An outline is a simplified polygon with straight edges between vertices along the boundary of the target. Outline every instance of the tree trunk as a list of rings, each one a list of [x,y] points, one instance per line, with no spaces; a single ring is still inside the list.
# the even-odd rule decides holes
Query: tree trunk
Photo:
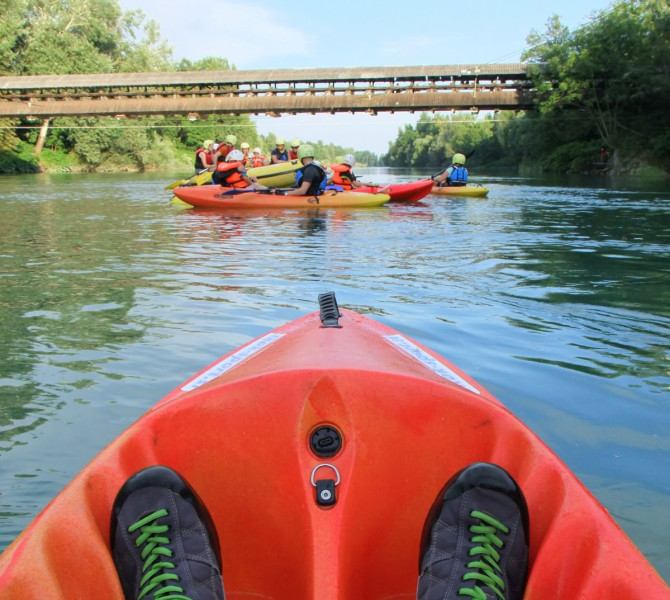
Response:
[[[48,130],[51,118],[46,118],[41,125],[39,135],[36,144],[34,152],[35,155],[39,155],[42,151]]]

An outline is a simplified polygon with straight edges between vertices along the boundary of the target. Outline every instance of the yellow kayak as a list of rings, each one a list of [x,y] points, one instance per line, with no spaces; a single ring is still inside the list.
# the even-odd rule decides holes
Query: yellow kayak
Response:
[[[463,186],[445,186],[443,187],[433,186],[431,193],[433,194],[454,196],[475,197],[486,197],[489,191],[488,188],[482,186],[467,185]]]
[[[248,177],[256,177],[259,183],[268,187],[291,187],[295,182],[295,172],[302,167],[299,160],[295,159],[290,161],[278,163],[260,167],[249,168],[247,171]]]
[[[268,187],[291,187],[295,182],[295,172],[302,167],[299,160],[295,159],[290,161],[268,165],[267,166],[250,168],[246,171],[249,177],[256,177],[260,183]],[[173,189],[179,186],[188,185],[202,185],[211,183],[212,177],[212,171],[204,171],[187,178],[173,183],[165,187],[165,189]]]

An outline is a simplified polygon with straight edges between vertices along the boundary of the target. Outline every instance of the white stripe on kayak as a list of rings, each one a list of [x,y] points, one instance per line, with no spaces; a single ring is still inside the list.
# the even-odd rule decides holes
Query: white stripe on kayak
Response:
[[[433,372],[447,380],[479,395],[480,391],[473,386],[451,369],[433,357],[410,341],[406,338],[398,334],[385,336],[386,339],[418,361]]]
[[[193,380],[182,387],[181,390],[186,392],[191,391],[207,383],[236,366],[241,362],[259,352],[286,334],[270,333],[260,338],[212,366],[212,367]]]

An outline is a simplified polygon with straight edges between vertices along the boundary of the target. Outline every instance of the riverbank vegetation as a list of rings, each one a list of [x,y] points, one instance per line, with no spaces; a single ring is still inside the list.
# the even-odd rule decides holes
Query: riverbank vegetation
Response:
[[[516,173],[617,171],[670,174],[670,114],[666,106],[670,91],[670,8],[665,0],[634,0],[618,2],[596,15],[590,23],[572,33],[555,17],[549,20],[544,32],[531,31],[524,59],[534,65],[532,80],[537,93],[537,110],[516,114],[505,112],[481,115],[467,113],[423,115],[415,126],[405,126],[383,157],[358,149],[354,150],[360,164],[442,169],[455,151],[468,154],[471,167],[499,168]],[[71,0],[65,4],[35,0],[1,0],[5,6],[0,24],[0,75],[207,70],[234,70],[224,57],[208,57],[198,61],[172,60],[172,50],[162,37],[157,24],[138,10],[122,12],[117,0]],[[0,119],[0,172],[191,169],[194,149],[205,139],[222,139],[230,133],[267,153],[275,144],[275,135],[260,136],[250,117],[224,115],[191,122],[187,117],[149,116],[130,120],[113,118],[55,118],[45,128],[40,120]],[[331,162],[354,149],[329,144],[311,139],[322,162]]]
[[[438,116],[423,115],[417,125],[404,127],[384,160],[390,165],[440,167],[455,152],[472,153],[471,165],[519,170],[526,173],[578,173],[610,170],[621,173],[670,175],[670,112],[666,106],[670,94],[670,6],[666,0],[634,0],[613,4],[608,10],[597,13],[588,25],[571,32],[555,17],[549,20],[543,33],[532,31],[528,38],[529,49],[522,58],[537,66],[531,74],[537,94],[537,110],[517,115],[498,113],[494,115]]]

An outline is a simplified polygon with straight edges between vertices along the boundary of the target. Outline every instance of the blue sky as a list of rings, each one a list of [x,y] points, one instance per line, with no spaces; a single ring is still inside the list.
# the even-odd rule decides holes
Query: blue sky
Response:
[[[326,3],[282,2],[233,2],[229,0],[208,0],[202,3],[180,0],[120,0],[123,10],[141,8],[148,17],[157,21],[163,36],[173,48],[173,58],[195,60],[208,56],[223,56],[239,69],[267,69],[366,66],[396,66],[517,62],[526,47],[526,38],[532,29],[544,31],[547,20],[555,13],[570,30],[589,22],[595,12],[607,9],[611,4],[607,0],[518,1],[480,0],[472,3],[426,0],[421,3],[392,1],[384,3],[344,1]],[[282,137],[324,141],[383,153],[405,123],[415,123],[419,115],[402,113],[391,115],[305,115],[255,118],[260,134],[272,131]]]

